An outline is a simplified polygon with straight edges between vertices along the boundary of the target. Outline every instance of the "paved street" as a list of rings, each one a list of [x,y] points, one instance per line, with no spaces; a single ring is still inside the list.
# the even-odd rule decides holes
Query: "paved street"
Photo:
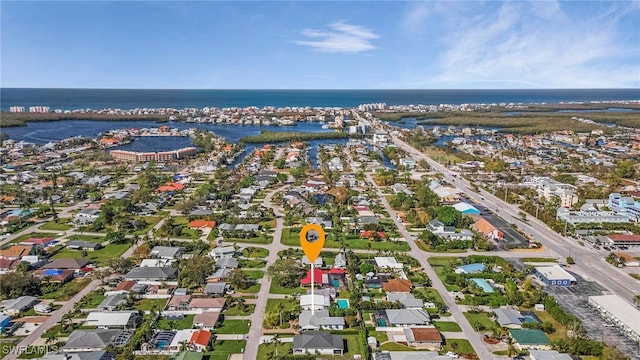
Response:
[[[398,220],[396,211],[392,209],[382,191],[375,183],[369,174],[367,174],[367,180],[375,187],[378,197],[382,202],[386,210],[395,223],[400,232],[407,241],[411,249],[410,254],[417,259],[432,282],[432,286],[440,293],[452,316],[460,326],[464,334],[464,338],[468,339],[480,359],[493,359],[494,357],[485,346],[479,333],[475,332],[452,297],[449,294],[444,285],[427,260],[429,255],[418,247],[415,242],[415,238],[407,231],[403,223]]]
[[[597,281],[606,288],[628,301],[634,296],[640,293],[640,284],[631,280],[625,272],[606,263],[602,255],[590,248],[578,246],[575,242],[556,233],[539,220],[533,217],[528,217],[526,223],[521,220],[518,214],[521,210],[516,205],[508,204],[487,191],[480,190],[479,194],[468,190],[472,186],[470,182],[460,177],[455,177],[448,169],[394,136],[392,136],[393,142],[412,156],[416,160],[426,160],[432,168],[444,175],[444,179],[463,190],[475,201],[496,212],[507,221],[516,224],[520,229],[545,246],[551,251],[557,254],[558,258],[564,259],[568,256],[574,257],[577,265],[573,265],[579,272]]]
[[[251,324],[249,332],[247,336],[247,345],[244,354],[243,359],[249,360],[253,360],[257,358],[260,337],[262,334],[262,326],[268,298],[271,285],[271,281],[270,277],[266,276],[260,279],[261,285],[260,290],[257,295],[256,306],[254,312],[251,317]],[[262,205],[266,208],[272,209],[276,217],[276,226],[273,235],[273,242],[263,247],[269,250],[269,254],[265,268],[265,272],[278,258],[278,252],[289,248],[281,244],[280,241],[284,224],[282,216],[284,215],[280,208],[271,204],[272,197],[277,193],[283,191],[286,186],[273,190],[265,196]]]

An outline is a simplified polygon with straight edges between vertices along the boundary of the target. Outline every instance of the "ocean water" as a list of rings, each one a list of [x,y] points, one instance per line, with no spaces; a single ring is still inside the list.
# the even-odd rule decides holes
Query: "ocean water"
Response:
[[[163,107],[180,108],[269,106],[282,107],[290,106],[333,107],[355,107],[360,104],[384,102],[389,105],[423,104],[427,105],[477,103],[552,103],[578,101],[634,100],[640,99],[640,89],[556,89],[500,90],[152,90],[130,89],[49,89],[4,88],[0,90],[0,109],[7,112],[10,106],[48,106],[52,109],[70,110],[84,108],[96,109],[113,108],[125,109],[140,108],[159,108]]]

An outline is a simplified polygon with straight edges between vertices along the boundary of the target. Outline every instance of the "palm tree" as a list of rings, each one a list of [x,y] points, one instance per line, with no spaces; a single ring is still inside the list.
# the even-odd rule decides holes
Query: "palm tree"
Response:
[[[640,294],[633,296],[633,301],[636,306],[640,306]]]
[[[514,342],[513,338],[509,337],[508,337],[506,341],[507,345],[508,345],[507,352],[508,357],[510,358],[516,353],[516,349],[514,345]]]
[[[277,359],[279,358],[278,350],[278,347],[281,343],[280,339],[279,334],[275,334],[273,337],[272,341],[275,345],[276,360]]]

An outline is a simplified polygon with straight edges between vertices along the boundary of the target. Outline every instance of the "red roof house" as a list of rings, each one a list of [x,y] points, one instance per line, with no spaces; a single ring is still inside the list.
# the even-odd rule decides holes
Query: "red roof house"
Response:
[[[328,284],[328,276],[320,269],[314,268],[314,284],[317,285]],[[303,285],[311,285],[311,270],[309,269],[306,276],[300,280],[300,284]]]
[[[199,229],[208,228],[212,229],[216,226],[216,222],[212,220],[211,221],[207,220],[194,220],[189,223],[189,227],[192,228]]]
[[[211,337],[211,332],[207,330],[202,329],[194,332],[193,333],[189,341],[190,346],[204,352],[210,341]]]

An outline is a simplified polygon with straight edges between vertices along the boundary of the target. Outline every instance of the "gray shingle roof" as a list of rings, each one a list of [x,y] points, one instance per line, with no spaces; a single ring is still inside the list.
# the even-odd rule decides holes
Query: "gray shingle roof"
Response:
[[[120,330],[74,330],[69,337],[69,339],[63,347],[63,349],[75,349],[98,348],[106,348],[120,332]]]
[[[520,325],[523,323],[520,319],[520,314],[517,310],[509,309],[497,308],[499,309],[494,309],[494,313],[496,314],[498,323],[501,325]]]
[[[293,349],[340,349],[344,350],[344,341],[342,337],[338,335],[332,335],[327,332],[317,331],[312,331],[294,336],[293,343]]]
[[[157,279],[162,280],[169,279],[173,279],[177,278],[178,270],[172,267],[135,267],[128,273],[125,276],[126,279]]]
[[[430,315],[423,310],[419,309],[386,309],[385,311],[390,324],[396,325],[397,324],[401,325],[404,324],[426,324],[424,325],[430,324]]]
[[[314,314],[309,310],[305,310],[307,311],[302,311],[299,317],[299,325],[302,329],[310,326],[320,328],[321,326],[340,325],[344,326],[345,322],[343,317],[330,317],[328,310],[315,310]]]

